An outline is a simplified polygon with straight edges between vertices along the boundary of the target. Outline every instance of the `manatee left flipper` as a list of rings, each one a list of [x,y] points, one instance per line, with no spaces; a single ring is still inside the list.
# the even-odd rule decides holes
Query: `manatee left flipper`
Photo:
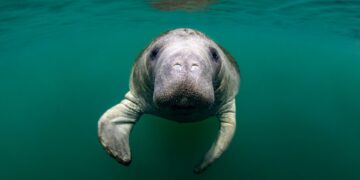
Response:
[[[142,113],[142,110],[138,104],[136,103],[135,98],[129,91],[123,100],[118,104],[114,106],[105,112],[101,117],[98,123],[98,133],[99,139],[101,143],[108,153],[113,157],[120,163],[127,166],[131,163],[131,153],[129,143],[129,136],[134,125],[140,117]]]
[[[236,126],[236,113],[235,100],[231,100],[227,105],[225,105],[217,116],[220,122],[220,127],[217,138],[203,159],[198,166],[194,169],[194,173],[196,174],[200,174],[201,173],[209,167],[213,162],[219,158],[228,147],[232,139],[235,132]]]

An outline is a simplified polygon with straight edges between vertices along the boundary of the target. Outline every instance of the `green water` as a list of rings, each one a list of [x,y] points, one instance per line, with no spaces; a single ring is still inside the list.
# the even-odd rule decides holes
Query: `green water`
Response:
[[[0,137],[0,179],[228,179],[360,179],[360,14],[358,1],[250,1],[221,1],[201,11],[160,11],[151,7],[147,1],[39,1],[8,1],[0,1],[0,112],[1,116]],[[97,139],[97,121],[104,111],[121,100],[128,89],[128,80],[132,64],[137,55],[152,39],[165,30],[178,27],[190,27],[204,32],[232,53],[240,66],[242,78],[240,92],[237,98],[237,131],[231,145],[221,158],[202,175],[192,175],[192,169],[208,149],[216,136],[218,124],[215,118],[192,124],[180,124],[149,115],[143,116],[132,132],[131,141],[133,161],[129,167],[121,166],[104,151]]]

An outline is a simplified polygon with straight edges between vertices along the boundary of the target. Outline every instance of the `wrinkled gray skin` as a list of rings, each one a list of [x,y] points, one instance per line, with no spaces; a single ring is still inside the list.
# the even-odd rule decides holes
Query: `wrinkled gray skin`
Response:
[[[166,32],[158,37],[140,54],[133,67],[130,79],[130,90],[122,101],[105,112],[100,119],[98,123],[98,133],[100,141],[108,153],[123,165],[129,165],[131,162],[131,154],[129,144],[129,135],[134,125],[144,113],[148,113],[179,122],[191,122],[203,120],[211,116],[216,116],[221,124],[217,138],[207,153],[199,164],[194,170],[195,173],[201,173],[218,158],[227,148],[234,134],[236,125],[235,114],[235,97],[238,91],[240,81],[239,70],[238,66],[232,57],[222,48],[213,41],[200,32],[192,29],[180,28]]]

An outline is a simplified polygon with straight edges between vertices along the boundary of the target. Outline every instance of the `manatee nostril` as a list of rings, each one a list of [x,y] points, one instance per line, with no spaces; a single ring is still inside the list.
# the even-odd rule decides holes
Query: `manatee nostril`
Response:
[[[199,65],[194,63],[193,65],[192,63],[191,70],[191,71],[198,70],[199,69]]]
[[[173,68],[177,70],[181,70],[182,66],[180,63],[175,63],[173,66]]]

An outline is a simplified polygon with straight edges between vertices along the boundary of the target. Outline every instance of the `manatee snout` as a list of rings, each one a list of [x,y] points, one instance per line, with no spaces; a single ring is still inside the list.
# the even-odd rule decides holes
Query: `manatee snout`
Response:
[[[196,84],[196,81],[189,80],[185,80],[180,82],[178,81],[170,82],[161,86],[156,86],[154,92],[153,100],[155,104],[158,108],[162,108],[167,109],[174,112],[181,112],[185,110],[189,113],[193,110],[208,109],[214,104],[214,92],[211,86],[201,86],[201,84]]]
[[[154,90],[153,100],[155,105],[159,108],[164,108],[174,112],[191,112],[191,110],[208,109],[214,104],[214,91],[212,81],[213,72],[208,59],[204,58],[194,50],[190,50],[186,48],[181,49],[181,46],[177,48],[180,51],[158,59],[160,64],[155,75]]]

